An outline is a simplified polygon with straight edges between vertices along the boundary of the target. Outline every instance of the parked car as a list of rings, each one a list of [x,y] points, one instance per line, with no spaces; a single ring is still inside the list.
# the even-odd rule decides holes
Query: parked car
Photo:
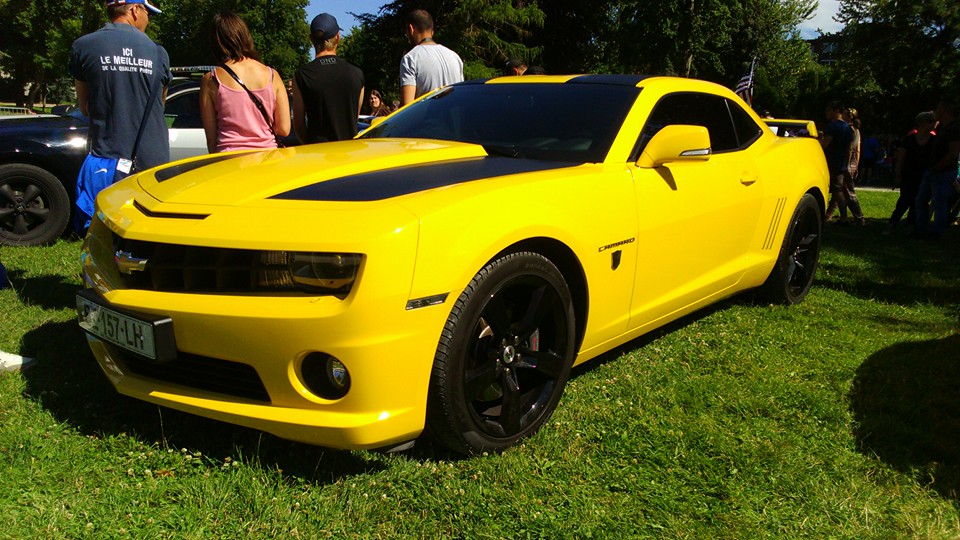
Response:
[[[76,107],[61,115],[34,115],[0,121],[0,245],[38,245],[52,242],[62,234],[69,223],[75,197],[76,179],[87,151],[88,120]],[[195,80],[177,80],[169,89],[164,113],[170,130],[171,159],[175,160],[208,153],[199,113],[199,83]]]
[[[270,432],[282,437],[335,448],[405,448],[425,431],[454,451],[469,454],[506,448],[543,426],[559,402],[571,368],[695,310],[742,291],[756,289],[767,300],[787,304],[803,301],[817,268],[829,176],[823,154],[814,138],[779,138],[732,91],[707,82],[680,78],[592,75],[470,81],[442,89],[377,122],[356,140],[195,158],[145,171],[103,191],[82,255],[85,289],[77,295],[79,322],[104,373],[119,392],[149,402]]]

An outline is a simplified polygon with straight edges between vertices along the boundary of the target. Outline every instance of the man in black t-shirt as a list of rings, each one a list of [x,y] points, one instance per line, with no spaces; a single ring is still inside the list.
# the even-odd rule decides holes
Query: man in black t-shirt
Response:
[[[293,114],[294,128],[298,138],[305,144],[350,139],[356,135],[359,111],[362,103],[364,87],[364,76],[360,69],[339,58],[336,53],[340,40],[340,29],[335,17],[323,12],[312,20],[311,27],[311,41],[316,51],[314,60],[298,69],[293,80]]]

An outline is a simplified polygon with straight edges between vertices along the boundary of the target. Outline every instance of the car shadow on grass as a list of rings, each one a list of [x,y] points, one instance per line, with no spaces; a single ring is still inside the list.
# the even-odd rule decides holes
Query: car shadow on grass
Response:
[[[876,457],[895,468],[913,476],[919,483],[935,490],[945,498],[960,502],[960,356],[960,333],[943,339],[902,343],[880,350],[868,358],[858,369],[849,396],[850,405],[855,421],[854,434],[862,453]]]
[[[71,426],[83,435],[98,438],[124,436],[161,449],[187,449],[215,459],[231,458],[268,471],[280,471],[283,476],[315,483],[332,483],[342,478],[385,469],[385,456],[366,452],[341,451],[289,441],[258,431],[165,408],[121,395],[111,385],[90,352],[84,335],[75,321],[45,324],[25,334],[20,352],[37,360],[33,366],[21,373],[26,381],[25,396],[40,403],[57,421]]]
[[[58,275],[49,275],[27,278],[24,272],[17,270],[9,270],[9,276],[22,303],[26,305],[38,306],[46,310],[56,310],[75,307],[74,298],[75,294],[80,288],[78,282],[72,281]]]

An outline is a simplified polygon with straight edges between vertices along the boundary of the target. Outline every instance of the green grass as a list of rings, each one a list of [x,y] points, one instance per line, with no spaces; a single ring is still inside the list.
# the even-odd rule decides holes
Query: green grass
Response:
[[[805,303],[790,308],[765,306],[738,297],[657,331],[576,370],[557,412],[539,435],[502,454],[460,460],[426,444],[401,454],[337,451],[288,442],[261,433],[153,406],[115,394],[95,363],[74,320],[73,293],[79,285],[76,241],[45,248],[3,248],[2,256],[17,289],[0,291],[0,348],[38,357],[38,365],[23,373],[0,374],[0,538],[668,538],[960,538],[960,230],[953,230],[939,243],[915,242],[901,234],[884,237],[881,217],[862,227],[828,226],[817,284]],[[860,198],[869,216],[887,216],[896,196],[889,192],[863,192]]]

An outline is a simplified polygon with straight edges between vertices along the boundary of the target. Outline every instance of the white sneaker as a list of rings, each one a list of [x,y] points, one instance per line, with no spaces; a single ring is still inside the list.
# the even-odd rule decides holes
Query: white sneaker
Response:
[[[34,359],[2,351],[0,351],[0,372],[6,372],[19,371],[29,367],[33,364]]]

